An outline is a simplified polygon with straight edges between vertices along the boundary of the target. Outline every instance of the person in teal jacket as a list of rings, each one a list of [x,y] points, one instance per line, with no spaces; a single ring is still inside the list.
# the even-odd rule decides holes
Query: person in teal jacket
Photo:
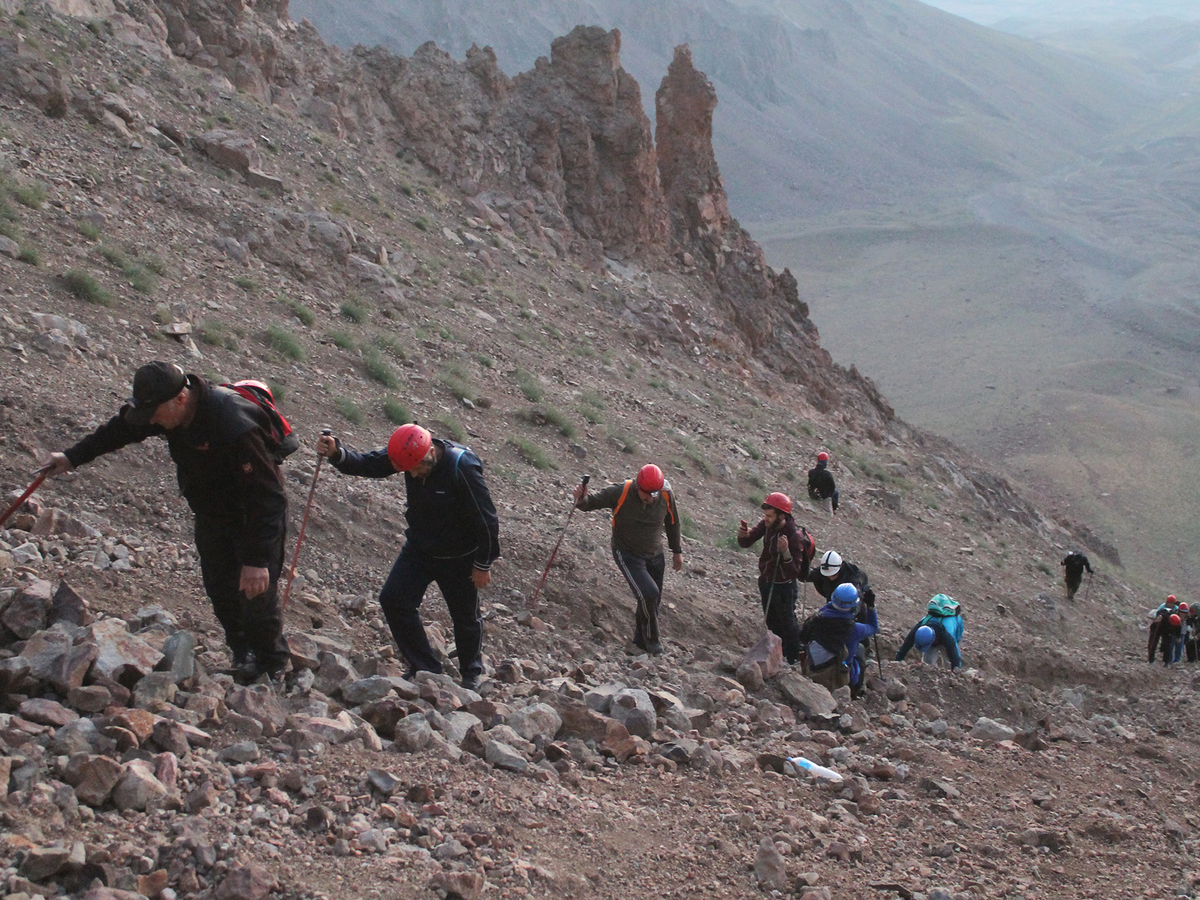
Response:
[[[947,595],[938,593],[929,602],[926,615],[913,626],[896,654],[896,661],[902,661],[915,646],[921,651],[926,662],[934,662],[938,648],[944,652],[952,670],[958,670],[963,666],[959,646],[964,630],[960,603]]]

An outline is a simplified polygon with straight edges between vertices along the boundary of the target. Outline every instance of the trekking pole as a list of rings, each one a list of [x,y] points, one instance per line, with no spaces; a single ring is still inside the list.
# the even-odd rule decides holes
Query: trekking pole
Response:
[[[1092,578],[1093,572],[1089,571],[1088,574],[1088,581],[1087,585],[1085,589],[1085,603],[1087,602],[1090,594],[1090,587],[1092,582]]]
[[[531,612],[536,609],[536,602],[567,530],[570,521],[577,506],[573,501],[571,508],[548,561],[542,574],[529,606]],[[585,489],[591,477],[586,474],[582,478],[582,485]]]
[[[881,679],[883,679],[882,665],[878,642],[877,631],[873,636],[879,674]]]
[[[280,603],[280,613],[281,621],[286,610],[300,550],[314,497],[316,487],[324,457],[318,453],[318,460],[311,483],[294,553],[283,597]],[[330,429],[322,429],[322,436],[328,436],[332,433]]]
[[[47,471],[41,471],[29,486],[0,516],[0,525],[2,525],[32,494],[43,482],[50,473]]]

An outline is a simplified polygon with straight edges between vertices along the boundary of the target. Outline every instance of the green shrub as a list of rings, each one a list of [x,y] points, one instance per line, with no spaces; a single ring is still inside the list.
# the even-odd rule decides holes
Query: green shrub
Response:
[[[367,375],[370,379],[386,387],[391,388],[397,386],[398,380],[390,365],[376,352],[372,350],[365,350],[363,356],[364,368]]]
[[[412,224],[420,230],[427,233],[432,227],[430,220],[425,216],[419,216],[415,219],[414,219]]]
[[[513,437],[507,441],[525,461],[536,468],[544,470],[548,469],[553,470],[558,468],[541,448],[526,439]]]
[[[347,350],[352,350],[357,347],[357,343],[353,336],[346,332],[342,331],[336,331],[328,334],[328,340],[340,349]]]
[[[474,391],[471,385],[463,378],[459,375],[452,372],[446,372],[441,376],[440,380],[443,386],[459,401],[468,400],[472,400]]]
[[[340,396],[334,399],[335,407],[341,416],[349,422],[353,424],[360,424],[363,420],[364,416],[362,411],[352,399]]]
[[[359,300],[351,299],[343,303],[340,308],[341,314],[347,319],[359,325],[366,320],[368,316],[368,310]]]
[[[700,471],[706,475],[710,475],[712,471],[711,465],[700,449],[690,440],[684,440],[684,454]]]
[[[5,220],[0,216],[0,234],[14,241],[19,241],[21,236],[20,230],[10,221]]]
[[[374,339],[374,345],[381,350],[388,353],[395,358],[402,361],[407,358],[406,352],[398,340],[386,334],[379,334]]]
[[[622,445],[622,452],[629,454],[636,454],[639,448],[635,441],[619,433],[614,432],[610,432],[609,437],[614,441]]]
[[[40,255],[38,249],[31,247],[22,247],[19,252],[17,258],[20,261],[32,265],[36,267],[41,265]]]
[[[537,375],[522,369],[518,369],[516,373],[516,379],[518,387],[527,400],[535,403],[540,401],[544,394],[544,389]]]
[[[295,317],[305,326],[311,326],[315,320],[315,314],[308,308],[298,301],[279,294],[279,299],[283,302]]]
[[[383,408],[384,414],[388,421],[396,425],[406,424],[413,421],[413,417],[411,411],[401,403],[391,398],[386,398],[383,402]]]
[[[258,285],[255,279],[248,275],[241,275],[234,278],[234,283],[240,288],[248,293],[255,293],[258,289]]]
[[[523,414],[523,418],[536,424],[548,424],[553,426],[564,436],[568,438],[574,438],[576,433],[575,427],[560,410],[550,407],[537,407],[528,410]]]
[[[86,302],[104,306],[111,306],[113,301],[110,293],[93,277],[80,269],[72,269],[66,273],[63,279],[64,285],[74,296]]]
[[[279,326],[270,326],[264,334],[265,340],[269,347],[287,358],[298,361],[304,359],[304,351],[298,339],[285,329]]]
[[[696,540],[700,537],[697,526],[694,520],[688,515],[683,512],[679,513],[680,518],[681,530],[682,535],[690,539]]]
[[[46,187],[38,183],[29,183],[14,186],[9,188],[10,195],[19,203],[31,209],[40,209],[46,197]]]
[[[101,234],[101,229],[96,225],[92,223],[84,221],[76,222],[77,230],[84,236],[91,240],[95,240],[99,238]]]
[[[198,336],[202,343],[213,346],[222,346],[226,340],[225,327],[223,323],[211,320],[205,320],[200,325],[197,331]]]

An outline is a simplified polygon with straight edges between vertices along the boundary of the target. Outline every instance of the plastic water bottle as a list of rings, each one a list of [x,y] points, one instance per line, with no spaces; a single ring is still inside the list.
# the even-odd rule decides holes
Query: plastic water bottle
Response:
[[[792,764],[798,776],[801,770],[805,770],[818,779],[839,782],[843,781],[842,775],[835,771],[826,767],[813,762],[803,757],[791,757],[787,761]]]

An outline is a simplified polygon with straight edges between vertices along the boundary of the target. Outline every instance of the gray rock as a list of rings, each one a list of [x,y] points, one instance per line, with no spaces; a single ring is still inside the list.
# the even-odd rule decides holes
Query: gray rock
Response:
[[[174,700],[177,690],[173,674],[168,671],[157,671],[148,674],[138,681],[134,689],[131,701],[136,708],[154,711],[162,708]]]
[[[419,714],[413,714],[400,719],[396,724],[393,742],[395,749],[400,752],[417,752],[427,747],[433,739],[433,730],[426,718]]]
[[[253,741],[241,741],[228,746],[221,750],[216,757],[221,761],[239,764],[258,760],[261,754],[257,744]]]
[[[184,630],[180,630],[172,634],[163,645],[162,651],[166,660],[167,670],[170,674],[172,682],[177,685],[190,680],[196,676],[195,651],[197,646],[195,637],[189,632]]]
[[[163,654],[149,642],[128,632],[124,622],[111,618],[100,620],[89,626],[89,638],[97,646],[98,654],[92,666],[93,673],[118,682],[123,674],[131,673],[140,678],[153,671],[163,659]]]
[[[987,742],[999,742],[1011,740],[1015,735],[1015,730],[1001,723],[986,717],[980,717],[968,735],[975,739]]]
[[[135,760],[128,765],[112,790],[111,800],[119,810],[145,810],[154,803],[166,797],[168,790],[155,776],[145,761]]]
[[[508,744],[498,740],[488,740],[485,745],[484,756],[487,762],[498,768],[520,773],[526,771],[530,765],[527,759],[517,750]]]
[[[782,674],[777,681],[779,687],[785,698],[807,718],[833,715],[838,707],[831,693],[823,686],[813,682],[798,671],[792,670]]]
[[[754,874],[759,885],[765,890],[774,890],[782,892],[788,888],[787,879],[786,863],[770,837],[764,837],[760,842],[753,865]]]
[[[543,743],[553,740],[562,724],[562,719],[551,705],[539,702],[515,711],[508,717],[507,724],[522,737],[529,741],[535,741],[540,738]],[[650,702],[647,695],[646,704]]]
[[[394,693],[398,682],[405,682],[402,678],[376,675],[350,682],[341,687],[341,697],[348,705],[357,706],[382,699]]]

